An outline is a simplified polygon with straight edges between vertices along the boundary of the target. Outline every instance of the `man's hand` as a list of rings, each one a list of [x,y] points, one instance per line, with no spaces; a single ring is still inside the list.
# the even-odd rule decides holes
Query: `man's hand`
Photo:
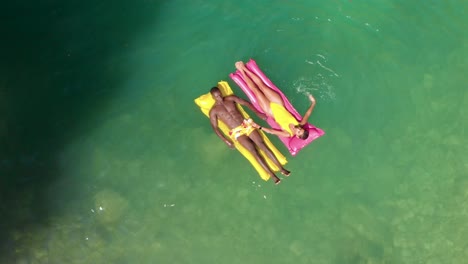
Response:
[[[225,141],[225,142],[228,147],[232,149],[234,148],[234,146],[233,142],[232,142],[228,140]]]
[[[260,127],[260,125],[259,125],[252,120],[250,123],[251,124],[253,128],[259,129]]]

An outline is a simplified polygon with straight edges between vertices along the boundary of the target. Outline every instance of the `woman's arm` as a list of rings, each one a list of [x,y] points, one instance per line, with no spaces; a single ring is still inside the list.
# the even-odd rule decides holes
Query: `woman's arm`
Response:
[[[263,127],[257,124],[253,121],[252,122],[252,126],[257,129],[262,130],[267,133],[275,135],[282,137],[289,137],[291,136],[288,132],[283,130],[279,130],[268,128]]]
[[[282,137],[291,137],[291,136],[288,132],[283,130],[279,130],[271,129],[272,128],[259,127],[259,129],[267,133],[275,135]]]
[[[315,98],[311,95],[309,95],[309,100],[311,101],[311,105],[310,106],[304,115],[303,118],[300,123],[301,126],[305,125],[307,123],[310,116],[311,115],[316,103],[316,102]]]

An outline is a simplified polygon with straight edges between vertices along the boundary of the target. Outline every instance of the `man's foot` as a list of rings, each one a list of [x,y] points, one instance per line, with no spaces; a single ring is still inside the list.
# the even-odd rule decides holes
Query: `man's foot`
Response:
[[[281,180],[278,178],[274,179],[275,186],[276,184],[277,186],[280,182],[281,184]]]
[[[277,177],[277,176],[273,174],[271,177],[273,180],[276,186],[277,185],[282,181]]]
[[[282,174],[287,177],[290,176],[291,172],[285,169],[283,169],[279,172]]]

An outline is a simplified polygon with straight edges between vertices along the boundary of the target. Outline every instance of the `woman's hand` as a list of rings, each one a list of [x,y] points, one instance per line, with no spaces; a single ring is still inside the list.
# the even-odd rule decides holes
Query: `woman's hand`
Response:
[[[256,128],[257,129],[261,128],[260,127],[260,125],[259,125],[252,120],[250,123],[251,123],[252,127]]]
[[[316,102],[315,97],[314,99],[313,95],[309,94],[308,97],[311,102],[311,103],[315,104]]]
[[[300,123],[301,126],[305,125],[307,123],[310,116],[311,115],[316,103],[316,101],[313,95],[309,94],[308,97],[311,102],[311,104],[306,112],[303,117],[303,118]]]

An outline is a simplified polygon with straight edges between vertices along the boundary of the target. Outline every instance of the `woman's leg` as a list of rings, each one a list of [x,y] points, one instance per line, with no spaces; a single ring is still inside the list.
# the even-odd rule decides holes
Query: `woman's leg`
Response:
[[[247,76],[243,69],[245,68],[243,62],[236,62],[235,64],[236,68],[240,71],[246,83],[255,95],[258,101],[260,106],[267,115],[270,116],[272,115],[270,108],[270,102],[268,99],[249,77],[250,76]]]
[[[284,106],[284,105],[283,101],[281,97],[278,93],[267,86],[266,86],[260,78],[253,73],[242,63],[240,65],[239,61],[236,65],[241,72],[252,80],[268,100],[269,101]]]

